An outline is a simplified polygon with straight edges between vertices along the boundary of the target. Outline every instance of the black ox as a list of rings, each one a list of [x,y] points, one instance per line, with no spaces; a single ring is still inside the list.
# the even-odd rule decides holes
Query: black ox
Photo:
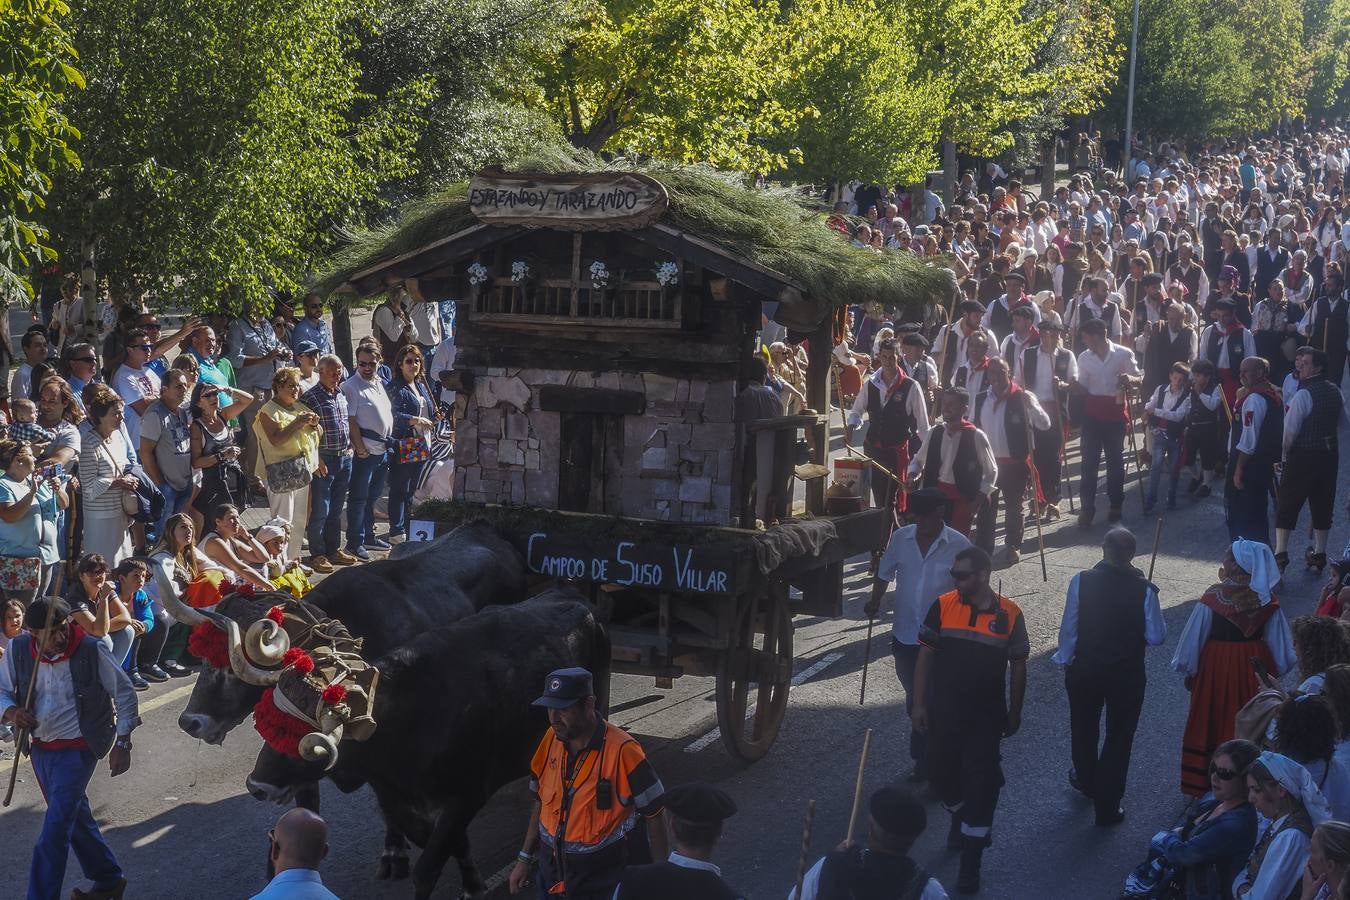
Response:
[[[462,525],[426,544],[400,544],[389,559],[335,571],[304,598],[326,617],[340,620],[352,635],[364,639],[362,656],[373,660],[427,630],[464,618],[489,605],[514,603],[526,596],[524,562],[519,553],[486,522],[478,521]],[[203,664],[178,724],[183,731],[210,744],[221,744],[227,734],[249,716],[265,688],[246,682],[232,671]],[[273,600],[236,594],[222,600],[215,612],[238,623],[243,631],[263,617]],[[383,878],[407,876],[406,842],[390,822],[378,875]],[[318,811],[318,783],[297,787],[296,803]],[[166,606],[179,620],[193,625],[210,619],[170,600]]]
[[[608,684],[609,640],[580,595],[570,589],[554,589],[515,606],[491,608],[420,636],[375,661],[381,677],[374,704],[375,732],[366,742],[341,741],[334,760],[309,762],[263,746],[247,784],[254,797],[286,803],[296,788],[327,774],[344,792],[366,783],[373,788],[385,819],[424,849],[412,871],[416,898],[429,898],[448,859],[455,856],[460,869],[465,897],[482,897],[486,887],[470,855],[467,826],[498,788],[528,773],[530,757],[549,725],[544,711],[529,705],[540,693],[549,671],[579,665],[593,671],[598,692]]]

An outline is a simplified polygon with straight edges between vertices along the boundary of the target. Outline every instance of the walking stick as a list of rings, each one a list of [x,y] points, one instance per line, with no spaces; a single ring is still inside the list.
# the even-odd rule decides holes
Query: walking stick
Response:
[[[868,670],[870,663],[871,650],[872,646],[871,643],[875,618],[874,616],[869,616],[867,632],[865,643],[865,655],[861,683],[859,701],[861,707],[864,703]]]
[[[1067,415],[1065,409],[1060,400],[1060,394],[1057,383],[1052,375],[1052,395],[1054,402],[1060,435],[1060,442],[1059,455],[1061,467],[1061,480],[1064,490],[1067,495],[1071,515],[1076,515],[1076,511],[1071,478],[1067,461],[1067,445],[1069,434]]]
[[[1155,540],[1152,553],[1148,575],[1148,580],[1151,582],[1153,578],[1154,570],[1158,553],[1163,525],[1163,515],[1158,517],[1155,533]]]
[[[802,897],[804,877],[806,872],[811,840],[814,813],[815,809],[815,799],[808,801],[807,809],[803,828],[800,854],[796,878],[796,889],[794,900],[798,900]]]
[[[1123,393],[1125,409],[1127,415],[1129,439],[1131,450],[1131,456],[1134,462],[1141,500],[1141,508],[1145,503],[1145,490],[1139,460],[1134,424],[1134,419],[1130,399],[1130,391],[1128,387]]]
[[[1040,483],[1040,477],[1031,454],[1031,450],[1034,445],[1034,435],[1029,415],[1026,422],[1028,445],[1028,453],[1027,464],[1032,476],[1030,487],[1031,491],[1031,504],[1036,525],[1039,553],[1043,582],[1048,582],[1048,576],[1046,564],[1045,546],[1039,501],[1037,496]],[[1021,516],[1020,499],[1017,514]]]
[[[23,708],[27,710],[31,707],[36,683],[38,679],[38,668],[44,655],[54,616],[56,594],[48,598],[49,602],[42,637],[37,650],[37,658],[32,675],[27,686]],[[8,808],[11,804],[16,785],[19,766],[28,729],[20,729],[16,735],[14,760],[5,797],[0,807]],[[61,572],[59,568],[56,578],[58,592]]]
[[[857,772],[852,809],[850,815],[845,842],[846,846],[852,844],[854,837],[857,818],[861,803],[866,764],[872,735],[872,728],[867,728],[865,735]]]

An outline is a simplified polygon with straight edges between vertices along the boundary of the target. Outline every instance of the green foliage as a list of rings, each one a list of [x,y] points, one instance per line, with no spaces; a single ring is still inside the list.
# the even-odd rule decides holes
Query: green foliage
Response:
[[[908,254],[876,252],[855,248],[838,234],[824,227],[820,212],[802,207],[789,190],[771,191],[747,187],[743,177],[704,167],[652,162],[634,167],[618,160],[611,168],[635,169],[659,179],[669,194],[669,206],[664,221],[672,226],[709,239],[754,262],[787,275],[813,297],[828,299],[835,304],[855,303],[914,309],[933,302],[946,303],[955,285],[949,271]],[[361,234],[329,262],[316,289],[322,293],[337,290],[355,271],[417,249],[477,222],[468,209],[467,185],[457,184],[421,202],[409,205],[398,222]],[[510,163],[511,171],[542,173],[601,171],[607,166],[588,152],[558,148]]]
[[[1303,41],[1309,55],[1310,81],[1307,94],[1307,105],[1310,111],[1322,112],[1340,112],[1350,107],[1350,64],[1350,0],[1305,0],[1304,11]]]
[[[782,92],[797,72],[801,60],[774,0],[578,0],[569,36],[558,54],[545,63],[538,79],[546,105],[575,146],[595,151],[619,151],[682,162],[700,162],[746,171],[769,171],[782,168],[793,152],[771,150],[763,143],[793,126],[807,110],[783,103]]]
[[[81,163],[72,145],[80,135],[61,109],[65,96],[84,87],[84,76],[74,67],[78,56],[62,24],[69,11],[62,0],[0,0],[0,305],[32,292],[28,271],[53,255],[45,228],[36,220],[52,187],[52,177]]]
[[[354,218],[384,179],[411,175],[416,163],[408,152],[419,133],[415,110],[429,88],[417,80],[400,87],[403,103],[371,104],[360,117],[353,110],[366,99],[358,89],[349,24],[361,10],[352,0],[104,0],[78,10],[72,30],[88,72],[89,88],[69,105],[70,118],[84,131],[85,168],[75,177],[64,179],[52,205],[52,223],[68,248],[95,245],[97,269],[119,290],[153,289],[196,306],[237,308],[243,303],[298,289],[318,247],[323,246],[334,223]]]

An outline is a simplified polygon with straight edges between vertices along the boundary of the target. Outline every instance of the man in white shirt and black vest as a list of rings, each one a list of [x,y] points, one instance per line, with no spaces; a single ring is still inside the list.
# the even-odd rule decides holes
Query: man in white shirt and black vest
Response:
[[[1199,343],[1199,357],[1209,360],[1215,367],[1218,378],[1230,409],[1235,409],[1239,385],[1241,364],[1244,359],[1257,356],[1253,333],[1236,318],[1234,301],[1228,298],[1221,298],[1215,302],[1216,321],[1202,331]]]
[[[1029,348],[1034,347],[1039,343],[1039,332],[1032,311],[1033,307],[1023,306],[1016,309],[1013,314],[1013,332],[1004,338],[998,353],[1008,364],[1011,377],[1021,385],[1022,373],[1023,353]]]
[[[1013,331],[1012,313],[1020,308],[1027,307],[1032,311],[1033,323],[1040,320],[1040,310],[1025,292],[1025,277],[1021,270],[1013,269],[1004,276],[1005,293],[990,303],[983,317],[983,327],[995,336],[995,346]]]
[[[1140,382],[1140,375],[1131,350],[1108,340],[1106,325],[1100,318],[1084,322],[1080,330],[1088,348],[1078,357],[1078,380],[1070,385],[1070,392],[1082,400],[1081,435],[1082,469],[1081,473],[1079,527],[1088,528],[1095,518],[1096,498],[1101,460],[1104,454],[1107,470],[1108,520],[1113,523],[1121,518],[1124,495],[1124,442],[1128,420],[1124,394]]]
[[[987,368],[990,361],[989,350],[992,345],[983,334],[973,335],[967,342],[967,359],[957,370],[953,378],[952,386],[965,389],[973,398],[978,396],[987,386],[986,378]]]
[[[1163,644],[1167,633],[1157,589],[1132,562],[1137,547],[1134,535],[1123,526],[1110,529],[1103,540],[1103,560],[1091,569],[1077,574],[1070,580],[1054,662],[1066,668],[1065,684],[1069,699],[1072,767],[1069,772],[1069,785],[1094,801],[1097,824],[1105,827],[1121,823],[1125,814],[1119,805],[1125,789],[1133,739],[1145,695],[1145,648]],[[1103,709],[1107,719],[1104,742],[1100,731]]]
[[[1065,314],[1065,330],[1070,336],[1068,340],[1075,353],[1081,354],[1087,347],[1080,330],[1085,323],[1094,319],[1102,320],[1105,324],[1107,337],[1114,342],[1120,341],[1124,332],[1123,325],[1124,312],[1115,300],[1110,299],[1106,283],[1103,279],[1093,276],[1084,280],[1085,291],[1083,295],[1071,303]]]
[[[136,694],[129,678],[98,640],[85,634],[70,618],[70,606],[60,598],[38,598],[27,607],[24,620],[27,632],[14,637],[0,664],[0,722],[28,730],[31,740],[31,763],[48,806],[28,874],[28,900],[53,900],[61,894],[69,854],[72,849],[92,888],[72,891],[72,900],[121,900],[128,881],[94,819],[85,791],[100,759],[107,756],[113,778],[130,769],[131,731],[140,724]],[[23,706],[32,678],[37,678],[31,707]],[[9,883],[18,884],[12,872]]]
[[[1062,453],[1068,426],[1066,398],[1069,384],[1078,378],[1077,360],[1073,353],[1059,344],[1063,326],[1058,315],[1052,312],[1046,315],[1040,326],[1040,340],[1037,346],[1028,348],[1023,355],[1021,385],[1035,396],[1051,419],[1053,427],[1034,433],[1033,462],[1040,477],[1042,488],[1047,501],[1044,512],[1047,522],[1060,516],[1059,503],[1062,496]]]
[[[942,386],[951,386],[956,370],[968,357],[968,342],[973,335],[980,334],[985,336],[987,343],[993,343],[993,335],[982,327],[981,322],[986,308],[976,300],[964,300],[958,305],[959,319],[945,326],[940,330],[934,343]]]
[[[1325,376],[1330,383],[1339,388],[1344,372],[1350,340],[1350,299],[1346,295],[1341,273],[1335,269],[1330,269],[1325,276],[1322,295],[1313,302],[1309,311],[1300,322],[1299,331],[1308,338],[1308,345],[1325,352],[1328,358]]]
[[[868,429],[864,444],[866,454],[887,470],[902,478],[909,464],[911,453],[917,449],[917,439],[927,432],[929,426],[926,397],[921,386],[900,368],[898,350],[894,339],[888,339],[880,343],[876,356],[879,368],[868,377],[859,393],[847,418],[846,441],[851,440],[852,433],[861,423],[864,412],[868,420]],[[897,483],[873,472],[871,482],[874,502],[878,508],[887,508],[895,501]]]
[[[944,389],[941,400],[942,422],[930,427],[911,463],[909,471],[911,482],[921,478],[921,487],[939,489],[951,502],[946,523],[969,538],[975,514],[987,503],[997,480],[997,466],[987,436],[966,417],[970,404],[970,394],[963,388]]]
[[[1190,470],[1190,479],[1187,490],[1192,501],[1210,496],[1211,490],[1207,482],[1211,472],[1219,476],[1223,475],[1227,432],[1230,425],[1224,407],[1213,364],[1203,359],[1197,359],[1191,368],[1190,399],[1183,435],[1182,465]]]
[[[741,900],[742,895],[730,888],[722,878],[720,868],[711,861],[714,849],[722,833],[723,822],[737,813],[736,805],[727,793],[711,785],[700,783],[676,786],[666,792],[663,803],[669,822],[674,849],[665,862],[630,867],[625,870],[622,880],[613,895],[613,900],[688,900],[693,897],[711,900]]]
[[[1164,320],[1151,325],[1143,360],[1144,378],[1144,394],[1149,397],[1158,387],[1168,383],[1172,366],[1178,362],[1188,364],[1196,358],[1198,339],[1196,331],[1184,323],[1185,310],[1180,303],[1168,302],[1164,308]]]
[[[1230,540],[1246,539],[1270,545],[1269,520],[1270,492],[1275,466],[1281,458],[1284,408],[1281,393],[1268,381],[1269,365],[1263,358],[1252,356],[1243,360],[1240,374],[1243,390],[1235,407],[1230,443],[1225,496],[1225,511]]]
[[[1288,404],[1283,425],[1283,462],[1277,497],[1275,558],[1282,571],[1289,563],[1288,546],[1291,532],[1297,527],[1299,515],[1305,503],[1309,506],[1312,520],[1314,544],[1306,553],[1307,566],[1320,572],[1326,566],[1326,549],[1332,521],[1338,474],[1338,427],[1346,418],[1342,393],[1324,377],[1328,354],[1306,345],[1297,351],[1294,362],[1299,388]]]
[[[901,352],[901,365],[909,376],[914,379],[923,390],[926,405],[931,418],[935,401],[942,387],[936,364],[931,356],[927,353],[930,343],[924,335],[916,331],[902,334],[899,339]]]
[[[1029,483],[1039,500],[1043,498],[1032,462],[1033,431],[1050,430],[1051,421],[1033,393],[1023,389],[1011,379],[1006,362],[1001,357],[991,361],[988,371],[989,388],[976,398],[973,422],[988,438],[998,469],[996,489],[978,515],[976,544],[992,555],[998,506],[1002,503],[1005,509],[1006,560],[1011,566],[1019,561],[1024,525],[1022,504]]]

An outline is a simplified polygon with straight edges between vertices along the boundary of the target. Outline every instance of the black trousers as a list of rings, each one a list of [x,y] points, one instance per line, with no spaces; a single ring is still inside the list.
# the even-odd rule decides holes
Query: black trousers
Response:
[[[1114,815],[1124,794],[1133,740],[1144,700],[1146,677],[1142,659],[1125,667],[1088,667],[1076,662],[1068,667],[1065,678],[1070,714],[1071,758],[1079,783],[1092,793],[1098,817]],[[1105,734],[1103,738],[1100,724],[1105,710]]]
[[[1277,494],[1279,500],[1276,515],[1276,528],[1294,530],[1305,502],[1309,506],[1314,530],[1329,530],[1332,525],[1338,473],[1338,452],[1334,450],[1294,450],[1290,451]]]
[[[921,645],[906,645],[892,637],[891,648],[897,676],[905,692],[905,708],[907,715],[912,715],[915,697],[914,686],[916,664]],[[920,767],[926,766],[928,741],[926,735],[913,728],[911,723],[910,732],[909,749],[910,758]]]
[[[989,501],[977,514],[976,545],[992,555],[995,542],[995,530],[998,510],[1001,504],[1005,511],[1005,535],[1008,548],[1020,549],[1024,534],[1023,500],[1030,474],[1025,462],[1001,460],[998,464],[996,487]]]
[[[1062,498],[1062,474],[1060,452],[1062,435],[1057,423],[1047,430],[1034,432],[1033,462],[1039,474],[1047,503],[1058,503]]]
[[[939,710],[933,710],[929,748],[929,766],[930,782],[937,790],[945,809],[960,819],[962,835],[984,839],[991,833],[993,817],[1004,780],[1001,765],[1000,745],[1005,715],[984,715],[971,711]]]
[[[1111,508],[1119,508],[1123,505],[1125,472],[1123,455],[1126,430],[1126,423],[1116,421],[1108,422],[1086,416],[1082,419],[1080,447],[1082,458],[1080,486],[1080,502],[1082,512],[1092,514],[1096,507],[1096,498],[1101,460],[1105,456],[1108,501]]]

